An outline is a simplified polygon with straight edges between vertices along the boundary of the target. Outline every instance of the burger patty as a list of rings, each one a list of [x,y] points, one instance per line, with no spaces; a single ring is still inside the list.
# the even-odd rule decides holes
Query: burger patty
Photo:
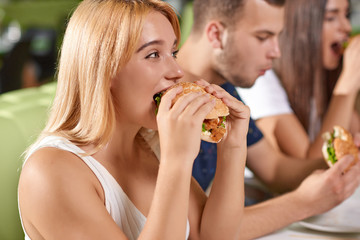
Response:
[[[217,127],[219,122],[220,122],[220,118],[216,118],[218,119],[205,119],[204,122],[204,128],[209,131],[212,129],[216,128]]]
[[[220,118],[212,119],[205,119],[203,124],[203,128],[211,133],[211,138],[215,141],[217,142],[218,141],[222,138],[226,131],[226,129],[224,123],[224,117],[218,117]]]

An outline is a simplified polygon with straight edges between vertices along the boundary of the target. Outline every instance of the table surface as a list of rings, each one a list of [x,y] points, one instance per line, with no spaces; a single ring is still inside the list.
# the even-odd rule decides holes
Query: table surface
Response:
[[[328,223],[326,224],[332,223],[328,226],[334,226],[334,229],[330,229],[333,227],[327,227],[326,230],[335,230],[332,232],[327,232],[323,231],[312,230],[304,226],[299,223],[294,223],[289,226],[282,229],[266,236],[260,238],[258,239],[265,240],[275,240],[295,239],[299,240],[304,239],[326,239],[330,240],[351,239],[360,239],[360,231],[359,227],[360,217],[360,186],[351,197],[335,208],[319,216],[322,220],[321,221],[322,224]],[[347,233],[345,230],[341,233],[336,231],[337,226],[340,230],[342,226],[353,227],[356,231],[356,233]],[[325,228],[320,228],[322,230]]]
[[[360,233],[332,233],[316,231],[308,229],[302,226],[298,223],[295,223],[283,229],[269,235],[259,238],[257,239],[262,240],[286,240],[290,239],[299,240],[305,239],[303,240],[314,239],[332,240],[351,239],[360,239]]]

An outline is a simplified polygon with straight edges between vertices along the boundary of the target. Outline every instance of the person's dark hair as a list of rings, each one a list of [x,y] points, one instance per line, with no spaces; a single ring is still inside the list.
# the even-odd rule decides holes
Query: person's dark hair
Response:
[[[193,32],[201,32],[204,27],[209,20],[216,19],[221,21],[222,23],[231,25],[239,19],[242,15],[246,1],[250,0],[194,0],[193,5],[194,20],[193,27]],[[284,5],[286,0],[262,0],[272,5],[280,7]]]
[[[288,95],[290,103],[295,113],[306,130],[309,130],[310,111],[311,107],[311,101],[315,100],[316,107],[318,116],[322,117],[327,108],[328,103],[339,71],[328,72],[323,69],[322,48],[322,32],[327,0],[291,0],[286,3],[285,12],[285,23],[283,31],[280,37],[280,46],[282,57],[275,61],[275,71],[279,76]]]

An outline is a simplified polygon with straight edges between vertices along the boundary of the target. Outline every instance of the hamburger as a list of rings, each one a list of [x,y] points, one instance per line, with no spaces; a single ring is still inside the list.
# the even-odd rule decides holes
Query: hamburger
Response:
[[[332,44],[332,49],[333,47],[334,51],[338,51],[342,56],[349,45],[352,40],[353,40],[356,35],[355,35],[353,36],[352,36],[347,40],[341,43],[335,44],[337,43]]]
[[[334,53],[338,55],[343,55],[346,49],[354,37],[354,36],[351,37],[347,39],[343,39],[338,41],[336,41],[331,44],[331,48]]]
[[[358,155],[359,149],[355,145],[353,141],[352,135],[346,130],[340,126],[334,126],[332,132],[325,132],[322,137],[323,137],[324,141],[322,149],[322,152],[325,160],[330,167],[334,165],[338,160],[344,156],[349,154],[354,156],[354,161],[346,168],[345,172],[349,170],[350,167],[357,163],[358,159]]]
[[[222,100],[210,94],[205,91],[204,87],[201,86],[194,83],[188,82],[181,82],[176,84],[168,89],[162,92],[158,93],[154,95],[154,99],[157,109],[160,104],[162,96],[164,96],[169,90],[182,85],[183,91],[176,96],[172,101],[173,106],[177,100],[182,96],[189,93],[194,92],[200,92],[204,94],[208,94],[211,98],[215,100],[215,105],[213,109],[208,113],[203,122],[202,127],[201,139],[208,142],[216,143],[220,142],[226,133],[226,118],[229,114],[229,110],[227,106],[222,102]]]

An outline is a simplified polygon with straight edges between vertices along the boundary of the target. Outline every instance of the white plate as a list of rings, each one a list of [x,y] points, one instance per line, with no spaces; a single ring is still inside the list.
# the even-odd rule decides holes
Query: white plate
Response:
[[[341,204],[329,211],[323,214],[311,217],[300,222],[299,223],[303,226],[310,229],[315,230],[327,232],[350,233],[360,233],[360,188],[358,188],[356,192],[349,198]]]

